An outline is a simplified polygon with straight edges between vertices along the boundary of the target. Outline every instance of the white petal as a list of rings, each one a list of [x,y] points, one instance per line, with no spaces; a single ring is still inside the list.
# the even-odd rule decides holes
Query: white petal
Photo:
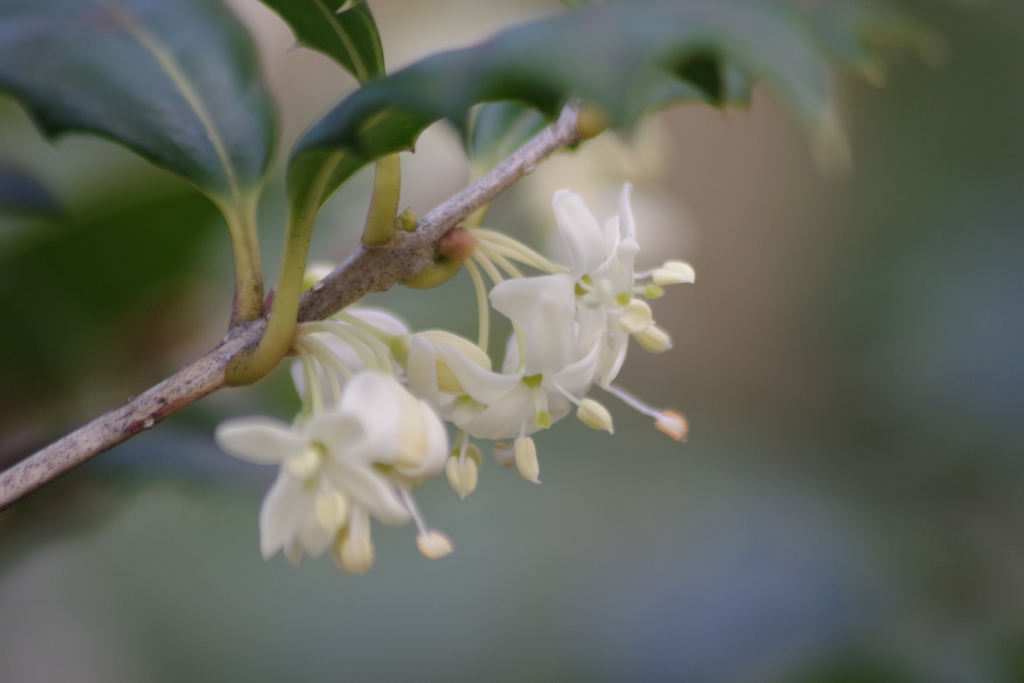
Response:
[[[311,520],[301,529],[298,537],[303,549],[311,558],[315,559],[321,556],[332,544],[336,536],[336,532],[327,531],[324,527],[314,520]]]
[[[454,347],[439,343],[436,348],[437,354],[453,373],[469,396],[486,405],[492,404],[508,392],[521,384],[521,375],[508,375],[491,372],[483,369],[470,358]]]
[[[573,274],[578,278],[593,271],[605,260],[604,241],[602,231],[595,218],[587,208],[580,196],[567,190],[560,190],[555,193],[552,203],[559,229],[571,256],[573,267]]]
[[[350,415],[332,412],[320,414],[313,417],[305,427],[304,432],[309,440],[320,444],[327,450],[329,457],[344,457],[344,453],[363,437],[363,430],[360,422]]]
[[[627,353],[629,335],[620,331],[610,331],[604,342],[604,347],[601,352],[596,373],[597,379],[603,388],[607,389],[619,372],[624,362]]]
[[[313,508],[314,497],[305,491],[300,483],[282,471],[268,491],[262,503],[259,518],[261,554],[267,560],[280,549],[292,541],[309,518]]]
[[[502,373],[506,375],[513,375],[517,374],[520,363],[519,345],[515,333],[509,335],[506,345],[505,354],[502,366]]]
[[[439,391],[437,373],[437,360],[433,345],[428,340],[415,335],[410,342],[409,354],[407,362],[406,374],[409,390],[415,395],[425,399],[436,405],[439,404]]]
[[[292,431],[290,426],[285,422],[265,417],[249,417],[225,421],[218,426],[215,433],[215,440],[222,450],[236,457],[260,464],[280,464],[289,454],[305,447],[307,441]]]
[[[437,475],[444,467],[449,450],[448,433],[440,419],[431,407],[423,402],[418,402],[418,409],[421,413],[424,430],[423,454],[420,466],[414,470],[402,471],[404,475],[417,479],[429,478]]]
[[[493,308],[513,321],[527,324],[534,315],[538,306],[543,298],[554,298],[560,300],[566,308],[571,310],[575,305],[575,286],[577,278],[570,274],[557,274],[523,278],[516,278],[503,281],[492,289],[489,296]]]
[[[518,388],[508,392],[474,419],[461,427],[473,437],[481,439],[499,439],[517,437],[522,426],[526,422],[529,431],[533,431],[534,406],[530,389],[518,381]]]
[[[406,392],[393,378],[372,372],[363,372],[352,378],[345,387],[340,407],[341,412],[355,417],[362,426],[364,436],[359,445],[349,456],[360,459],[363,463],[386,461],[397,457],[400,442],[399,423],[402,405],[399,392]]]
[[[620,225],[623,239],[631,238],[635,239],[636,233],[636,228],[635,221],[631,205],[631,184],[626,182],[620,195],[619,209]]]
[[[605,224],[603,233],[604,239],[605,254],[613,254],[617,246],[621,240],[620,227],[620,220],[618,215],[611,217]]]
[[[556,384],[572,395],[580,398],[586,394],[593,382],[600,351],[600,347],[596,345],[586,357],[564,369],[563,371],[544,378],[545,384]]]
[[[408,511],[403,504],[391,484],[380,474],[368,467],[343,459],[326,462],[322,472],[332,484],[351,498],[353,502],[367,509],[371,515],[385,524],[397,526],[407,523],[410,518]]]
[[[526,375],[558,372],[577,360],[577,348],[576,325],[574,318],[575,306],[567,307],[560,297],[542,295],[533,316],[526,323]]]
[[[433,347],[439,344],[446,344],[460,350],[464,354],[486,370],[491,370],[491,362],[487,353],[474,343],[464,338],[449,332],[441,330],[429,330],[415,334],[414,338],[431,346],[430,357],[434,357]],[[463,395],[465,392],[447,366],[442,363],[437,363],[434,371],[439,392],[455,395]],[[406,373],[412,372],[412,348],[410,354],[410,368]],[[438,401],[434,400],[433,404],[438,406]],[[419,352],[425,355],[423,351]]]

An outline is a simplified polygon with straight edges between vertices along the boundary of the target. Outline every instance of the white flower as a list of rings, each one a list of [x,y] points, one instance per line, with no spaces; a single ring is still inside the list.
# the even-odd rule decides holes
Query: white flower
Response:
[[[388,525],[402,525],[415,518],[421,535],[432,533],[423,525],[409,493],[411,486],[442,471],[448,449],[446,430],[430,406],[410,395],[393,377],[371,372],[361,372],[348,381],[336,410],[319,413],[294,426],[269,418],[245,418],[224,422],[215,433],[218,444],[228,453],[253,462],[282,466],[277,479],[264,500],[260,515],[261,551],[266,559],[282,548],[290,561],[297,562],[303,551],[316,558],[334,543],[336,559],[351,572],[372,562],[368,515]]]
[[[587,392],[592,384],[598,355],[597,346],[581,359],[576,356],[576,342],[571,311],[555,298],[542,298],[528,331],[525,362],[520,364],[516,339],[510,339],[502,374],[485,370],[460,350],[444,344],[437,344],[436,353],[465,390],[465,396],[455,401],[456,407],[449,413],[454,423],[476,439],[499,439],[519,437],[547,427],[565,415]]]
[[[579,196],[566,190],[556,191],[552,204],[559,228],[572,260],[572,271],[568,273],[508,280],[495,286],[490,295],[493,307],[511,319],[522,323],[526,329],[528,349],[539,333],[531,323],[542,297],[554,298],[575,313],[578,324],[577,354],[583,356],[595,347],[599,348],[596,373],[597,380],[606,388],[617,374],[624,360],[629,335],[643,333],[653,322],[650,307],[635,296],[634,262],[639,249],[635,237],[635,224],[629,201],[630,186],[626,184],[620,199],[620,214],[608,221],[602,229]]]

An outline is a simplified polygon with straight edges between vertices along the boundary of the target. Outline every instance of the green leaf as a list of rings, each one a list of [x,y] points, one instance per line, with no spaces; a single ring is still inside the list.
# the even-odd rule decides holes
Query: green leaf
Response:
[[[479,105],[471,116],[464,140],[467,155],[472,162],[478,175],[488,170],[515,151],[540,131],[548,122],[537,110],[512,102],[496,102]]]
[[[361,83],[385,74],[382,46],[375,22],[365,0],[261,0],[276,12],[291,28],[298,44],[322,53],[335,60]]]
[[[0,213],[46,215],[56,215],[60,213],[60,204],[52,193],[42,182],[21,170],[0,166]]]
[[[693,0],[681,2],[604,3],[509,30],[477,46],[435,55],[392,75],[369,83],[332,109],[305,133],[293,150],[289,168],[289,193],[294,217],[308,217],[346,180],[364,165],[385,155],[412,148],[421,130],[443,117],[466,133],[472,107],[483,102],[512,101],[553,117],[570,96],[580,96],[604,108],[614,126],[630,126],[648,111],[676,101],[701,100],[714,105],[745,104],[751,83],[761,79],[806,130],[820,151],[843,151],[831,90],[830,53],[823,47],[822,26],[787,2],[768,0]],[[836,32],[859,30],[853,22],[839,22]]]
[[[87,131],[121,143],[154,163],[185,177],[221,204],[236,205],[258,185],[268,165],[276,141],[275,109],[262,81],[252,40],[237,19],[217,0],[4,0],[0,7],[0,89],[9,91],[21,102],[48,136]]]

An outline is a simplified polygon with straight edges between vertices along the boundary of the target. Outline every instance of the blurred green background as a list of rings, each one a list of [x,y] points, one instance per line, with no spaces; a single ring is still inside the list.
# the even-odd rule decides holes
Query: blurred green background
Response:
[[[636,183],[643,267],[675,254],[695,263],[698,284],[674,288],[653,307],[677,346],[661,357],[633,349],[619,382],[656,405],[676,407],[691,418],[690,442],[677,445],[612,398],[616,435],[599,434],[570,419],[538,438],[543,486],[533,486],[486,458],[478,490],[462,503],[441,476],[416,493],[431,524],[451,535],[457,552],[434,563],[417,555],[411,530],[375,527],[378,563],[366,577],[342,576],[326,558],[291,569],[281,557],[260,560],[256,513],[272,472],[221,455],[210,438],[216,423],[229,416],[267,412],[288,419],[298,404],[285,371],[250,389],[222,391],[0,514],[0,682],[317,681],[621,681],[879,683],[1024,681],[1024,65],[1024,4],[1017,0],[961,3],[920,0],[903,4],[945,36],[948,56],[937,70],[897,55],[883,90],[843,80],[843,99],[856,162],[845,178],[819,174],[803,138],[762,92],[749,111],[722,114],[692,105],[666,111],[629,139],[603,138],[554,160],[496,202],[489,222],[541,247],[551,235],[550,191],[575,188],[606,216],[622,180]],[[216,344],[226,329],[232,282],[226,229],[212,205],[188,186],[105,141],[73,136],[49,145],[12,100],[0,97],[0,197],[9,208],[0,218],[0,464],[8,464],[155,383]],[[468,44],[510,23],[561,10],[555,2],[381,1],[373,5],[393,69],[438,48]],[[315,115],[354,83],[324,57],[291,46],[288,30],[254,0],[232,3],[257,35],[283,118],[283,150]],[[404,203],[426,212],[464,184],[468,173],[452,133],[439,125],[405,159]],[[396,290],[373,298],[414,325],[474,333],[473,292],[462,276],[437,291]],[[328,205],[319,224],[312,257],[339,262],[356,243],[370,181],[360,175]],[[274,277],[284,214],[280,171],[261,206],[261,235],[269,277]]]

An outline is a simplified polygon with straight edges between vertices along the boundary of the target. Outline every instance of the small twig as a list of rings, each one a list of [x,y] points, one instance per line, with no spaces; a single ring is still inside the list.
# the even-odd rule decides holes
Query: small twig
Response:
[[[556,150],[580,140],[577,124],[578,105],[567,105],[558,120],[477,181],[420,220],[414,232],[399,232],[396,240],[382,247],[361,247],[327,277],[317,289],[304,294],[298,316],[299,322],[323,320],[372,292],[381,291],[408,280],[433,261],[437,240],[481,206],[488,203]],[[229,360],[242,349],[258,344],[266,320],[259,320],[236,327],[215,349],[166,380],[0,473],[0,510],[101,453],[152,427],[167,416],[225,386],[224,371]]]

